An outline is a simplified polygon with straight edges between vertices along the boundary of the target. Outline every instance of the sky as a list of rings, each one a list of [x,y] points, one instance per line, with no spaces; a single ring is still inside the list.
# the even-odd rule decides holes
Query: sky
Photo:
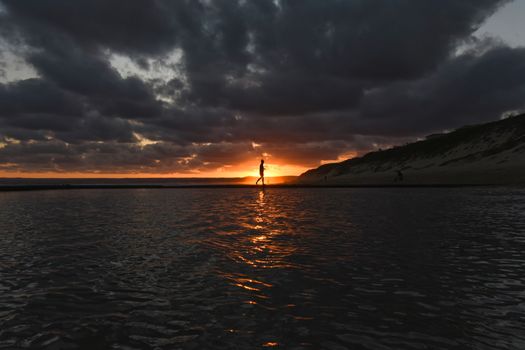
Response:
[[[434,133],[448,131],[465,125],[491,121],[525,108],[525,0],[180,0],[0,0],[0,177],[221,177],[257,175],[260,158],[266,159],[268,176],[295,175],[324,163],[344,160],[370,151],[410,142]]]

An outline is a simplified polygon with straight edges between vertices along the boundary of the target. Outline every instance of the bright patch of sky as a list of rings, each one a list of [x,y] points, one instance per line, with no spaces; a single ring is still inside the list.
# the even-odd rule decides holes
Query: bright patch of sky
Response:
[[[164,57],[157,59],[147,59],[147,68],[142,67],[128,56],[117,54],[111,54],[110,59],[111,64],[124,78],[134,76],[139,78],[144,81],[153,80],[157,79],[162,81],[167,82],[175,78],[180,78],[180,69],[178,69],[181,63],[183,53],[181,49],[176,49]]]
[[[7,43],[0,38],[0,83],[7,83],[25,79],[34,78],[38,77],[38,73],[34,69],[34,68],[27,63],[20,55],[13,51]]]
[[[181,68],[183,53],[182,49],[175,49],[169,54],[163,57],[154,59],[147,59],[145,67],[140,65],[128,56],[112,53],[109,57],[109,61],[113,68],[115,68],[123,78],[132,77],[136,77],[144,81],[153,81],[155,86],[161,83],[167,84],[171,79],[178,79],[182,82],[185,82],[185,77]],[[171,104],[175,103],[175,96],[163,95],[157,94],[158,99]]]
[[[158,141],[154,141],[149,139],[142,135],[136,132],[133,133],[133,134],[137,142],[136,143],[142,148],[147,147],[145,146],[153,145],[159,143]]]
[[[476,37],[481,38],[488,36],[495,37],[500,39],[507,44],[513,47],[525,47],[525,0],[514,0],[501,8],[478,29],[475,34]]]

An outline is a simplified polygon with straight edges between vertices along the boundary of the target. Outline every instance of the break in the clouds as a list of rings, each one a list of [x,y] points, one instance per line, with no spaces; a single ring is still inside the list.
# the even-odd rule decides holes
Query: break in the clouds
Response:
[[[275,162],[307,167],[347,155],[409,140],[434,132],[497,118],[501,113],[525,108],[525,49],[486,35],[481,39],[474,34],[507,1],[501,0],[173,0],[0,0],[0,170],[19,172],[185,173],[206,172],[252,161],[263,155]]]

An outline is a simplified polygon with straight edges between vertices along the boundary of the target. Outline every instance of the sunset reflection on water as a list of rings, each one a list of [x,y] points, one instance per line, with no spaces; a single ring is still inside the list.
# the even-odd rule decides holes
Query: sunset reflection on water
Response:
[[[523,277],[525,191],[502,189],[410,189],[314,189],[242,188],[222,189],[48,191],[44,193],[6,193],[0,197],[0,277],[0,313],[0,343],[10,348],[55,348],[174,349],[251,349],[272,348],[295,349],[389,349],[410,348],[461,349],[470,348],[515,349],[522,340],[523,296],[519,287]]]
[[[227,279],[232,287],[238,288],[239,292],[242,296],[240,301],[243,308],[257,314],[263,310],[267,313],[278,312],[280,308],[292,310],[296,305],[285,303],[278,309],[274,297],[276,284],[270,282],[271,276],[280,271],[300,268],[291,262],[293,254],[299,249],[297,243],[292,238],[298,230],[290,224],[290,214],[293,210],[282,208],[280,203],[273,198],[271,191],[260,189],[257,193],[253,193],[253,199],[248,206],[248,216],[244,207],[241,213],[233,214],[239,220],[238,231],[227,236],[238,238],[229,245],[220,245],[227,248],[226,254],[237,263],[237,273],[226,273],[222,276]],[[265,347],[279,347],[280,343],[272,337],[268,337],[260,346]],[[242,328],[234,331],[242,333]]]
[[[287,236],[293,232],[293,228],[287,223],[291,220],[287,217],[289,212],[281,210],[279,203],[270,200],[272,193],[262,189],[255,194],[249,208],[251,215],[235,215],[240,220],[238,232],[232,232],[227,236],[238,238],[229,245],[219,245],[226,249],[225,254],[237,263],[243,273],[224,273],[223,277],[230,281],[231,285],[242,290],[244,297],[243,304],[254,306],[265,306],[260,304],[270,298],[269,294],[274,285],[261,277],[263,270],[285,269],[298,267],[289,262],[289,257],[297,250],[297,246]],[[269,344],[277,344],[270,341]]]
[[[267,200],[271,194],[264,190],[260,190],[255,200],[253,207],[253,215],[242,218],[241,225],[243,229],[239,237],[238,246],[231,246],[237,259],[254,268],[258,268],[269,269],[293,267],[287,259],[291,255],[296,251],[297,247],[284,236],[292,232],[293,228],[289,224],[289,211],[281,211],[277,203]]]

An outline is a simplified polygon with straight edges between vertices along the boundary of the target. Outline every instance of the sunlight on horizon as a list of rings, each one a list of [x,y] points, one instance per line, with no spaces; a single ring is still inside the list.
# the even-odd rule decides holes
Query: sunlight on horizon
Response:
[[[258,164],[251,166],[244,165],[219,168],[214,170],[197,172],[185,172],[163,173],[147,172],[143,173],[121,172],[60,172],[46,171],[42,172],[0,171],[0,178],[33,178],[37,179],[52,178],[62,179],[73,178],[99,179],[110,178],[178,178],[248,178],[259,177],[258,171]],[[269,163],[266,168],[265,177],[272,183],[281,182],[278,178],[290,176],[297,176],[312,168],[299,166],[273,164]]]

